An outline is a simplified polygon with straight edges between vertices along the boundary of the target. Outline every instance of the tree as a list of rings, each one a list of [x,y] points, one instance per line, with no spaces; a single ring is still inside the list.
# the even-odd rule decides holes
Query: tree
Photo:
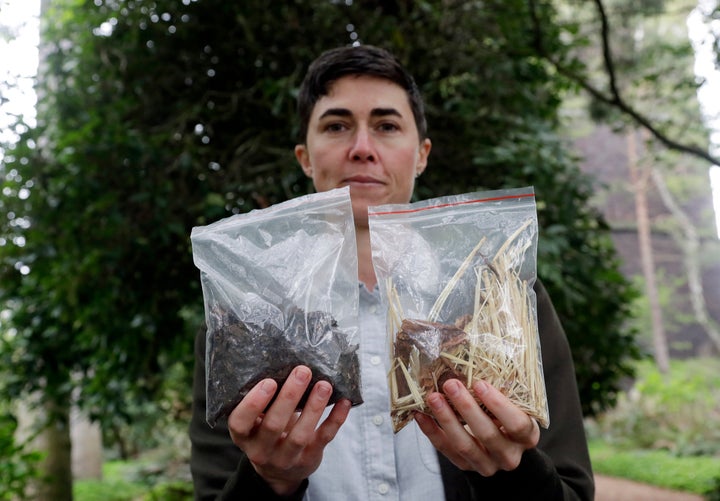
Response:
[[[674,122],[666,117],[659,124],[640,109],[626,96],[618,79],[618,66],[611,45],[611,24],[604,0],[594,0],[598,21],[591,24],[598,34],[601,54],[602,76],[606,85],[597,85],[587,75],[588,69],[582,59],[576,56],[563,60],[547,50],[545,28],[539,18],[534,17],[533,28],[537,55],[550,63],[557,72],[584,90],[594,98],[595,104],[621,112],[623,116],[649,132],[658,142],[670,149],[704,159],[712,164],[720,164],[719,160],[709,152],[707,147],[700,146],[693,141],[687,142],[675,138],[673,132],[682,136],[682,129],[668,130]],[[642,15],[654,15],[661,11],[665,0],[650,0],[639,4],[617,0],[620,8],[617,13],[621,21]],[[578,15],[564,25],[564,32],[572,37],[577,36],[579,24],[577,20],[586,17],[577,11],[573,11]],[[651,45],[651,50],[665,50],[670,56],[678,50],[678,46],[666,45]],[[573,44],[584,48],[589,42],[585,35],[581,34]],[[653,73],[644,77],[657,80],[662,73],[658,68]],[[691,48],[686,42],[679,50],[686,51]],[[683,85],[695,85],[692,80],[685,79]],[[535,0],[530,0],[532,12],[536,9]],[[628,65],[638,61],[638,59],[624,61]],[[668,99],[673,96],[661,94]],[[641,90],[646,87],[638,86]]]
[[[628,154],[628,166],[630,181],[635,200],[635,212],[637,227],[638,243],[647,298],[649,303],[653,344],[653,353],[657,367],[661,373],[667,373],[669,369],[669,350],[663,322],[655,271],[655,261],[652,249],[650,220],[648,212],[647,194],[651,178],[652,167],[638,165],[637,142],[637,134],[635,129],[627,132]]]
[[[639,3],[614,0],[594,2],[596,10],[588,14],[570,6],[566,16],[573,27],[581,18],[586,31],[573,31],[574,36],[589,38],[586,44],[575,43],[573,63],[554,61],[554,66],[590,95],[590,114],[597,122],[610,124],[614,129],[624,131],[629,138],[642,137],[643,142],[632,140],[644,154],[629,162],[639,164],[632,170],[637,174],[630,184],[638,200],[646,200],[655,189],[672,218],[656,218],[653,224],[655,231],[664,231],[672,235],[683,254],[692,307],[698,324],[704,328],[712,342],[717,345],[717,329],[707,312],[700,275],[699,250],[702,240],[714,240],[712,214],[697,213],[697,195],[710,197],[707,187],[707,161],[713,159],[708,150],[708,133],[695,98],[699,84],[693,74],[694,56],[684,21],[697,2],[653,0]],[[647,295],[651,301],[656,361],[660,368],[667,367],[667,349],[659,302],[651,300],[658,297],[649,243],[650,221],[638,216],[637,225],[640,242],[647,241],[642,254]],[[638,204],[638,214],[647,213],[644,201]],[[589,71],[571,71],[572,63]]]
[[[366,1],[344,5],[325,0],[285,2],[270,11],[264,1],[106,1],[56,0],[45,17],[43,35],[48,44],[37,127],[26,133],[6,160],[3,189],[8,196],[0,208],[0,258],[3,262],[0,301],[11,314],[14,337],[5,336],[0,356],[4,367],[14,367],[3,392],[14,397],[38,390],[61,411],[78,388],[78,403],[106,426],[134,417],[127,412],[130,403],[154,398],[166,372],[176,364],[191,366],[192,338],[202,319],[201,293],[188,239],[192,227],[309,192],[311,187],[291,156],[296,134],[295,95],[307,65],[321,50],[346,43],[372,43],[392,49],[412,69],[425,94],[434,149],[431,165],[418,186],[418,197],[533,184],[537,193],[541,235],[539,273],[553,297],[572,344],[585,412],[594,413],[611,405],[622,377],[631,374],[630,360],[637,355],[632,333],[624,327],[633,290],[621,275],[605,222],[588,204],[592,183],[581,174],[557,132],[559,103],[567,86],[535,52],[534,21],[546,26],[544,49],[562,58],[567,48],[560,43],[551,6],[515,0],[494,0],[480,4],[462,1]]]

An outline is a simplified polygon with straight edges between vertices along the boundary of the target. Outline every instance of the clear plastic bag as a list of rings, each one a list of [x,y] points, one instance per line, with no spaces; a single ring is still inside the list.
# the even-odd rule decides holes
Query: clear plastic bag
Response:
[[[391,414],[395,433],[411,421],[414,411],[429,412],[424,398],[431,392],[440,391],[447,378],[459,378],[469,389],[475,380],[483,379],[497,388],[547,429],[549,420],[537,325],[536,300],[533,285],[536,279],[537,217],[533,188],[523,188],[449,196],[408,204],[370,207],[369,220],[373,262],[382,298],[388,309],[388,347],[390,355],[388,373],[391,398]]]
[[[296,198],[264,209],[230,217],[206,226],[193,228],[191,236],[194,263],[200,270],[207,329],[206,359],[207,421],[213,427],[219,418],[228,415],[254,385],[268,376],[282,384],[296,365],[305,364],[313,371],[313,379],[298,408],[303,406],[312,385],[319,380],[330,381],[334,390],[329,404],[346,397],[355,405],[362,403],[358,355],[358,287],[356,242],[348,187]]]

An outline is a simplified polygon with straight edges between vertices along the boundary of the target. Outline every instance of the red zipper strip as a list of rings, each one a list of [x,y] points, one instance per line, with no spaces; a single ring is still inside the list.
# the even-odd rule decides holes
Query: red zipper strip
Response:
[[[370,214],[370,216],[393,215],[400,214],[413,213],[432,209],[471,204],[505,200],[510,199],[534,197],[535,193],[531,193],[527,194],[509,195],[506,196],[472,200],[428,206],[419,208],[402,210],[397,211],[377,212]]]

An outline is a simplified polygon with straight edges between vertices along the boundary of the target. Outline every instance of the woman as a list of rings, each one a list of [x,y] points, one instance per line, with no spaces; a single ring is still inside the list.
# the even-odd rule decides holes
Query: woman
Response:
[[[295,147],[296,158],[318,192],[349,185],[356,228],[360,298],[360,353],[364,404],[352,409],[344,399],[326,410],[332,388],[326,381],[316,383],[301,413],[294,412],[312,376],[308,367],[297,366],[280,390],[271,378],[260,382],[229,415],[227,426],[210,429],[205,422],[204,333],[197,337],[193,420],[190,431],[193,446],[191,463],[197,499],[283,499],[334,500],[357,499],[459,500],[482,499],[592,499],[594,487],[571,356],[565,336],[543,286],[537,282],[538,317],[551,426],[549,430],[540,430],[537,423],[491,386],[480,380],[469,390],[453,379],[445,382],[442,393],[431,393],[427,399],[433,415],[415,414],[415,424],[392,434],[385,369],[385,320],[372,264],[367,209],[371,205],[410,202],[416,178],[426,169],[432,144],[427,136],[422,99],[414,80],[390,53],[371,46],[337,48],[324,53],[310,66],[299,95],[302,142]],[[479,397],[494,419],[479,406],[470,391]],[[263,412],[274,396],[273,405]]]

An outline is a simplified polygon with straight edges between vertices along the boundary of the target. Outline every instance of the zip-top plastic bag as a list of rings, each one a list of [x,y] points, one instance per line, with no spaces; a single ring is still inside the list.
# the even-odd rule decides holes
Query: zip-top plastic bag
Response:
[[[321,379],[334,385],[329,405],[347,397],[354,405],[362,403],[358,356],[358,304],[357,251],[349,187],[300,197],[263,209],[226,218],[206,226],[193,228],[191,236],[194,263],[200,270],[206,321],[206,386],[207,400],[206,421],[213,427],[220,417],[227,416],[255,384],[266,378],[274,378],[281,386],[296,365],[307,365],[313,372],[312,380],[298,407],[302,408],[313,385]]]
[[[450,378],[459,379],[469,389],[475,380],[486,380],[547,429],[549,419],[538,332],[536,297],[532,286],[536,280],[537,216],[533,189],[529,188],[489,191],[437,198],[413,203],[377,206],[368,209],[373,262],[382,298],[388,309],[388,345],[390,356],[388,372],[393,428],[396,433],[412,420],[414,411],[430,413],[425,400],[429,393],[442,390],[443,383]]]

